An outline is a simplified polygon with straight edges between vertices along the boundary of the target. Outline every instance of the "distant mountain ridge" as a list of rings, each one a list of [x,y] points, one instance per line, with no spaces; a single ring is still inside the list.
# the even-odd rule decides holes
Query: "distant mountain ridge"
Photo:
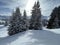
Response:
[[[49,20],[50,16],[42,16],[42,20],[43,19]]]
[[[0,20],[6,20],[10,19],[11,16],[4,16],[0,15]]]
[[[11,16],[4,16],[0,15],[0,20],[9,20]],[[49,19],[49,16],[42,16],[42,19],[47,19],[45,20]],[[32,16],[28,16],[27,19],[30,19],[31,17]]]
[[[47,20],[51,17],[47,16],[42,16],[42,19],[45,19]],[[29,19],[32,17],[30,16],[26,17]]]

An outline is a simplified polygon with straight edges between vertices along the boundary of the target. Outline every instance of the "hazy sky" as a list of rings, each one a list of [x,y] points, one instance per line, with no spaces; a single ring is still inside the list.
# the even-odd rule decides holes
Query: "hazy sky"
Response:
[[[30,16],[32,14],[30,13],[35,2],[36,1],[38,0],[1,0],[0,1],[0,15],[7,15],[7,16],[11,15],[13,11],[16,7],[20,7],[21,12],[23,12],[24,8],[27,12],[27,15]],[[41,11],[42,15],[47,16],[49,16],[52,11],[53,8],[60,5],[60,0],[39,0],[40,1]]]

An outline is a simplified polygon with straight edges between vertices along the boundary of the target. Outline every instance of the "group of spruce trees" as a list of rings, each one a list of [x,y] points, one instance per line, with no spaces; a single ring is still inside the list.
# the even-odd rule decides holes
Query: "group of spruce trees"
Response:
[[[47,28],[51,29],[54,28],[60,28],[60,5],[59,7],[55,7],[53,10],[53,11],[50,16],[49,22],[48,23]]]
[[[17,6],[15,13],[14,11],[13,14],[11,18],[10,23],[8,30],[8,34],[11,35],[13,35],[20,32],[27,30],[27,26],[28,28],[27,24],[26,11],[24,9],[24,14],[25,15],[21,16],[20,10]]]
[[[32,12],[32,15],[30,20],[28,24],[26,13],[25,9],[24,12],[23,16],[21,16],[20,9],[17,7],[15,12],[13,12],[10,22],[8,30],[8,34],[11,35],[13,35],[20,32],[26,31],[28,29],[41,30],[42,28],[41,13],[39,1],[36,2],[38,3],[35,2]],[[29,27],[28,25],[29,23]]]
[[[8,34],[11,35],[13,35],[20,32],[27,31],[25,30],[29,29],[33,30],[31,29],[36,30],[42,30],[42,22],[41,15],[42,17],[41,13],[39,1],[35,2],[35,3],[33,7],[31,15],[32,13],[32,15],[30,19],[29,18],[29,23],[27,17],[26,11],[25,9],[22,17],[19,7],[17,7],[15,13],[14,11],[11,17],[9,26],[8,30]],[[59,7],[55,7],[52,12],[50,16],[50,18],[47,25],[47,28],[51,29],[54,28],[60,28],[60,5]]]

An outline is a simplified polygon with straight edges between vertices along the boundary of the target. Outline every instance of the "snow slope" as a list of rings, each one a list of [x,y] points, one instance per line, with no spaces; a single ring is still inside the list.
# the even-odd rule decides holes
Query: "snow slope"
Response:
[[[8,36],[7,31],[7,27],[9,26],[5,27],[4,25],[0,25],[0,37],[4,37]]]
[[[48,29],[44,29],[46,30],[29,30],[25,32],[19,33],[15,35],[11,36],[7,36],[7,37],[0,38],[0,45],[60,45],[60,34],[58,32],[59,29],[55,29],[55,31],[51,31]],[[55,32],[56,30],[57,32],[58,33]],[[5,26],[5,28],[6,28],[6,27]]]
[[[56,29],[46,29],[44,26],[43,29],[44,30],[50,31],[57,34],[60,34],[60,28]]]

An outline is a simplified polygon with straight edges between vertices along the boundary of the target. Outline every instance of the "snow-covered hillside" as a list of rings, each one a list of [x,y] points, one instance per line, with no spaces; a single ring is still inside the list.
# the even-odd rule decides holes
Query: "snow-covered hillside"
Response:
[[[5,25],[0,25],[0,37],[4,37],[8,36],[7,31],[8,33],[7,29],[8,27],[3,26]]]
[[[29,30],[25,32],[19,33],[15,35],[11,36],[7,36],[7,27],[4,27],[0,29],[0,45],[60,45],[60,29],[55,29],[49,30],[51,29],[45,29],[45,28],[42,30]],[[56,32],[57,32],[57,33],[56,34]],[[2,35],[3,35],[3,36],[2,37]],[[4,37],[4,35],[5,35],[5,36]]]

